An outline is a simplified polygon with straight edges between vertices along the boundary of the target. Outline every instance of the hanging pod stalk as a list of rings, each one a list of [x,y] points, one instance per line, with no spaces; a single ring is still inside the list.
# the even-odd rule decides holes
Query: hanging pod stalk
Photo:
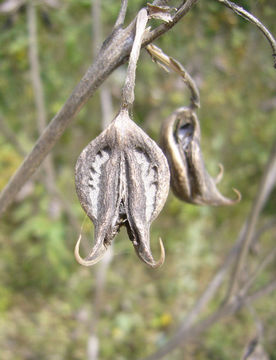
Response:
[[[79,253],[80,237],[75,248],[75,256],[77,261],[84,266],[94,265],[102,258],[108,246],[119,231],[121,226],[125,226],[130,239],[140,259],[152,267],[158,267],[164,262],[165,254],[163,245],[160,238],[161,255],[159,260],[155,261],[152,255],[150,247],[150,226],[153,220],[157,217],[164,205],[168,194],[170,178],[167,161],[162,151],[152,139],[132,121],[129,114],[134,100],[135,72],[147,19],[147,11],[143,9],[138,13],[135,38],[130,57],[125,84],[123,88],[121,110],[109,126],[83,150],[77,161],[75,173],[76,179],[76,190],[81,204],[88,216],[94,224],[95,228],[94,234],[95,243],[90,254],[84,260]]]
[[[192,204],[203,205],[231,205],[240,201],[241,197],[240,193],[234,189],[238,198],[234,200],[227,198],[220,193],[216,186],[223,176],[223,168],[220,164],[220,171],[217,177],[214,179],[210,176],[206,169],[201,151],[200,142],[200,124],[194,109],[200,108],[200,97],[198,89],[195,82],[184,67],[178,61],[167,55],[161,49],[151,43],[146,48],[153,60],[167,70],[172,70],[180,76],[191,93],[190,104],[188,107],[182,107],[178,109],[168,118],[163,123],[161,129],[161,146],[167,158],[169,164],[171,176],[171,186],[175,195],[182,200]]]

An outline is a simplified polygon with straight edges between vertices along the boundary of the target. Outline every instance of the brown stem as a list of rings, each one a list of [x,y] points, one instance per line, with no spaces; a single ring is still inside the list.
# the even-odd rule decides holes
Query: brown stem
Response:
[[[271,47],[273,52],[272,56],[274,57],[274,66],[276,69],[276,41],[272,34],[269,31],[257,18],[247,11],[240,6],[228,0],[217,0],[222,3],[227,7],[229,8],[237,14],[250,22],[256,25],[265,36],[267,39]]]
[[[37,116],[37,122],[38,132],[40,136],[42,134],[47,124],[47,119],[45,102],[43,84],[42,84],[39,59],[38,50],[37,27],[37,19],[35,6],[32,0],[27,1],[27,18],[29,45],[29,58],[31,78],[32,85]],[[55,197],[51,196],[55,187],[55,175],[54,166],[51,154],[49,154],[44,163],[45,177],[43,178],[43,182],[51,198],[50,201],[49,212],[51,217],[56,218],[59,214],[60,210],[60,206],[59,202]]]
[[[101,12],[101,5],[100,0],[91,0],[92,29],[92,34],[93,42],[92,44],[93,54],[97,54],[100,45],[102,40]],[[111,121],[113,116],[113,112],[112,99],[110,91],[108,86],[105,82],[100,89],[100,97],[102,117],[101,121],[102,129],[105,129]],[[124,19],[124,14],[126,9],[124,9],[128,1],[122,0],[122,4],[116,23],[119,22],[122,26]],[[120,27],[118,25],[113,27]]]
[[[243,294],[248,292],[251,287],[254,283],[256,279],[259,275],[273,260],[276,256],[276,247],[271,250],[269,250],[269,251],[256,268],[253,273],[246,282],[245,284],[239,292],[239,294]]]
[[[1,115],[0,116],[0,130],[2,134],[6,139],[7,141],[11,143],[17,152],[22,156],[26,156],[26,153],[23,147],[9,127],[7,125]]]
[[[123,26],[125,19],[128,3],[128,0],[121,0],[121,7],[116,21],[114,26],[114,30],[122,26]]]
[[[246,232],[243,243],[243,246],[239,254],[236,264],[234,268],[233,275],[231,279],[226,301],[231,301],[232,297],[236,294],[238,287],[241,273],[245,264],[248,252],[252,239],[254,235],[257,223],[261,212],[274,186],[276,178],[276,141],[273,146],[272,150],[259,186],[259,188],[250,213],[248,219],[247,227]]]
[[[178,61],[171,57],[167,55],[159,48],[153,44],[149,44],[146,48],[153,60],[158,63],[161,61],[165,66],[165,69],[169,69],[173,71],[179,75],[182,79],[185,84],[188,88],[191,94],[191,101],[190,108],[200,108],[200,96],[199,91],[195,82],[184,67]]]
[[[244,307],[249,305],[260,298],[276,290],[276,281],[273,281],[249,296],[237,297],[230,303],[224,305],[220,308],[199,322],[192,326],[184,330],[180,330],[174,335],[173,339],[158,350],[153,354],[143,359],[144,360],[158,360],[164,357],[175,349],[180,346],[184,347],[191,340],[196,338],[204,332],[214,324],[224,318],[236,313]]]
[[[122,107],[131,108],[133,104],[134,100],[134,93],[136,73],[137,62],[140,54],[141,45],[143,40],[144,33],[148,19],[147,10],[145,9],[141,9],[138,14],[136,24],[136,31],[132,49],[130,55],[126,78],[124,86],[122,92]]]

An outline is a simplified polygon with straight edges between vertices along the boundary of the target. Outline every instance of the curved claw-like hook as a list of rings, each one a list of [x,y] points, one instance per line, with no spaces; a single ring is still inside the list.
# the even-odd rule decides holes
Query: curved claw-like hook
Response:
[[[76,244],[74,252],[75,258],[79,264],[80,264],[84,266],[91,266],[95,264],[101,260],[105,253],[107,249],[106,247],[101,244],[94,246],[94,247],[89,255],[84,259],[80,256],[79,251],[80,244],[81,240],[81,233]]]
[[[242,197],[241,192],[234,188],[232,188],[235,193],[236,193],[237,197],[236,199],[232,200],[233,202],[233,204],[238,203],[241,201]]]
[[[224,173],[224,166],[222,164],[218,164],[219,170],[219,171],[218,175],[214,178],[215,184],[221,183],[219,182],[222,180]]]
[[[224,196],[219,192],[217,188],[215,188],[214,192],[213,192],[211,197],[207,199],[200,199],[195,202],[196,204],[201,205],[205,205],[222,206],[233,205],[239,203],[242,197],[241,193],[236,189],[234,187],[233,190],[237,196],[237,198],[236,199],[232,199]]]
[[[135,245],[135,249],[139,258],[145,263],[151,267],[153,268],[157,268],[163,265],[163,264],[165,260],[165,249],[161,238],[159,238],[160,250],[161,252],[160,257],[158,261],[155,261],[153,257],[150,249],[144,246],[142,252],[137,246],[137,249]]]

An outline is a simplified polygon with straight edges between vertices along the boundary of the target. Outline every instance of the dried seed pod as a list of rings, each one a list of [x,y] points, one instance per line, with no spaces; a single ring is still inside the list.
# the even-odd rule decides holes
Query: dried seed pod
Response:
[[[151,254],[149,229],[152,222],[160,212],[168,195],[170,178],[169,168],[165,156],[155,142],[146,134],[131,120],[129,115],[134,99],[135,74],[142,41],[148,17],[146,9],[142,9],[138,14],[136,26],[136,32],[124,86],[122,92],[122,100],[120,112],[105,131],[104,131],[83,150],[76,164],[76,188],[81,204],[95,226],[95,244],[90,254],[86,259],[82,259],[79,254],[80,236],[75,248],[75,257],[80,264],[87,266],[93,265],[101,259],[105,252],[106,248],[110,244],[122,225],[126,226],[128,234],[140,259],[152,267],[158,267],[164,262],[165,254],[163,245],[160,238],[161,256],[157,263]]]
[[[82,259],[79,254],[80,237],[77,243],[75,253],[77,261],[82,265],[89,266],[99,261],[122,225],[126,226],[128,234],[140,259],[152,267],[160,266],[163,262],[165,256],[162,242],[160,239],[161,253],[160,260],[156,262],[153,258],[150,248],[150,237],[149,233],[150,225],[162,209],[168,195],[170,178],[167,161],[159,146],[131,120],[127,109],[122,108],[117,116],[105,131],[104,131],[83,150],[76,164],[76,189],[81,204],[87,214],[94,224],[95,228],[95,244],[90,254],[86,259]]]
[[[168,160],[171,173],[171,184],[174,194],[179,198],[189,203],[200,205],[232,205],[240,201],[241,195],[237,190],[233,189],[237,195],[237,199],[234,200],[227,198],[220,193],[216,186],[217,181],[210,176],[205,167],[200,146],[200,123],[194,111],[190,108],[182,107],[173,113],[169,118],[164,121],[161,131],[161,145]],[[223,176],[219,174],[219,179]],[[223,170],[221,167],[221,174]]]

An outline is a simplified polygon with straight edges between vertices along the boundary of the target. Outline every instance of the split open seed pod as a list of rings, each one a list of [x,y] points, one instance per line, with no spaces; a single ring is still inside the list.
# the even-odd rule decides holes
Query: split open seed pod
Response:
[[[200,145],[200,124],[196,114],[191,108],[183,107],[173,113],[170,117],[166,119],[162,125],[161,134],[161,146],[168,160],[171,174],[171,186],[174,193],[178,198],[192,204],[203,205],[232,205],[240,201],[241,197],[240,193],[235,189],[233,189],[237,195],[237,199],[231,199],[224,196],[220,193],[216,186],[217,181],[208,174],[204,162]],[[220,174],[219,178],[223,177]]]
[[[88,216],[95,225],[95,244],[90,254],[86,259],[82,259],[79,254],[79,240],[76,247],[76,257],[79,263],[88,266],[92,265],[101,259],[106,249],[118,232],[121,226],[126,226],[129,237],[140,259],[153,268],[160,266],[164,260],[164,247],[160,240],[161,252],[161,257],[159,261],[155,261],[151,253],[150,244],[150,225],[160,212],[168,195],[170,179],[167,161],[162,151],[152,139],[130,119],[127,109],[121,109],[121,111],[105,131],[104,131],[84,149],[78,159],[76,166],[76,190],[81,204]]]

